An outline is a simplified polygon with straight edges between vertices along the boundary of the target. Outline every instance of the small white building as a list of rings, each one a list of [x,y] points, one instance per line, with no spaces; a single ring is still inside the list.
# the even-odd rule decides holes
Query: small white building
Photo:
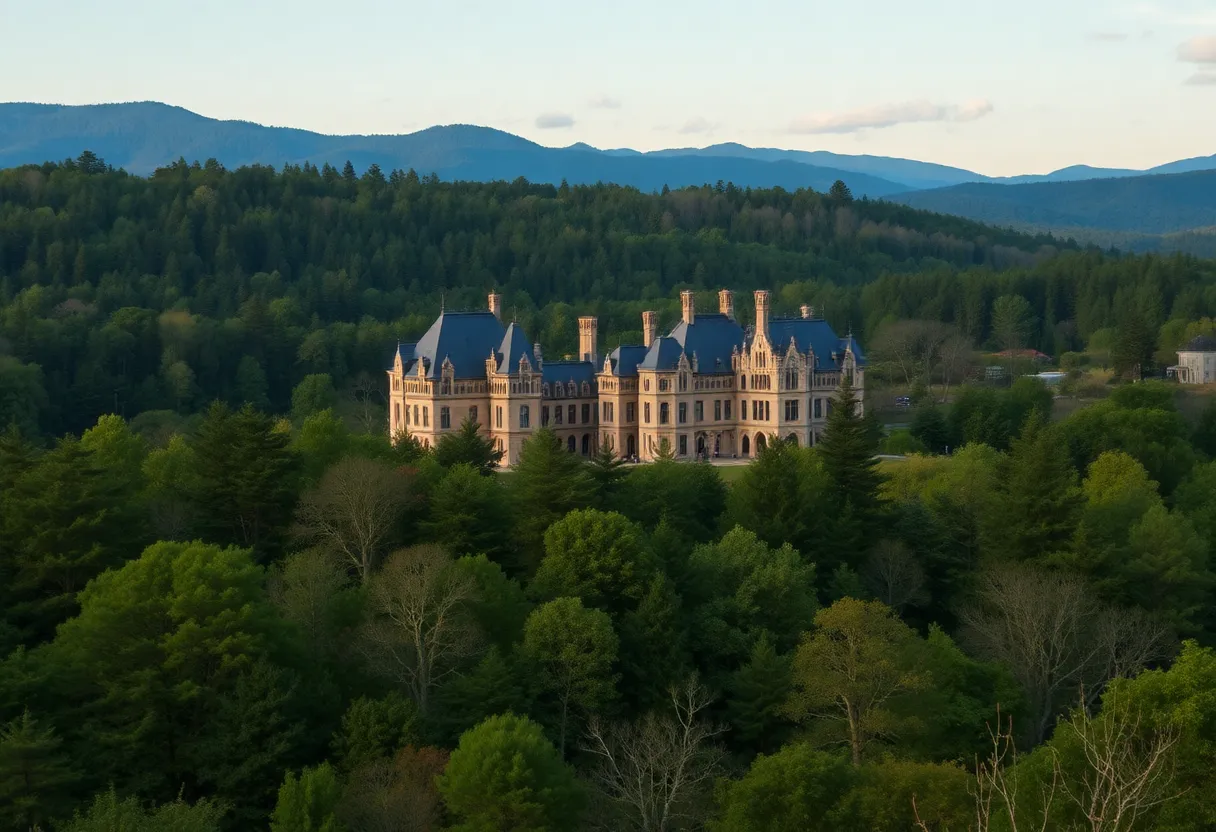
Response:
[[[1216,382],[1216,339],[1206,336],[1198,336],[1186,344],[1178,353],[1178,363],[1175,367],[1169,368],[1180,383],[1189,384],[1206,384]]]

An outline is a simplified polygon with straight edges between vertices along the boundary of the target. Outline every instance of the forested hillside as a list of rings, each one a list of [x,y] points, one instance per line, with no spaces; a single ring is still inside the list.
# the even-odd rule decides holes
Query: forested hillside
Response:
[[[588,461],[565,451],[550,430],[537,431],[510,475],[494,474],[495,451],[474,429],[447,434],[432,453],[411,440],[352,434],[327,410],[291,422],[215,404],[192,432],[146,440],[116,415],[44,449],[9,431],[0,444],[0,830],[376,831],[385,830],[811,830],[857,832],[1036,829],[1092,830],[1096,805],[1117,819],[1103,830],[1206,830],[1216,823],[1216,757],[1211,740],[1216,666],[1210,551],[1216,531],[1216,409],[1193,432],[1173,408],[1171,388],[1128,384],[1107,400],[1048,427],[1051,394],[1032,380],[1006,391],[968,390],[947,414],[921,410],[916,429],[928,444],[967,443],[951,454],[878,467],[874,426],[853,414],[851,389],[841,389],[821,443],[811,450],[775,441],[728,487],[714,466],[669,460],[628,468],[607,454]]]
[[[223,170],[220,166],[179,163],[147,179],[116,172],[88,153],[77,161],[0,171],[0,421],[16,420],[28,433],[80,432],[104,413],[193,412],[216,398],[286,412],[295,388],[307,376],[328,376],[335,390],[377,391],[391,346],[423,332],[440,308],[482,308],[492,286],[505,294],[505,308],[552,356],[574,351],[577,314],[598,314],[602,344],[640,339],[640,311],[658,308],[663,326],[676,319],[678,289],[713,291],[772,288],[778,314],[811,302],[842,332],[851,327],[867,340],[884,321],[915,316],[954,323],[977,345],[991,340],[991,303],[1010,292],[1025,296],[1034,315],[1026,342],[1052,354],[1079,347],[1096,331],[1117,325],[1129,315],[1144,315],[1152,332],[1166,320],[1216,314],[1212,266],[1189,258],[1118,258],[889,204],[805,191],[743,190],[726,185],[649,195],[613,186],[562,188],[515,183],[442,183],[406,173],[305,168]],[[738,313],[752,314],[743,296]]]

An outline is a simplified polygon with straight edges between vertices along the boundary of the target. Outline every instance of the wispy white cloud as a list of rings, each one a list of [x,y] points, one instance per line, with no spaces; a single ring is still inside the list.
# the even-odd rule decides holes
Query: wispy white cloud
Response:
[[[573,116],[566,113],[546,113],[539,116],[535,119],[535,126],[540,129],[560,129],[572,127],[575,123]]]
[[[1198,72],[1188,78],[1183,84],[1190,86],[1216,86],[1216,72]]]
[[[1206,64],[1216,64],[1216,36],[1198,36],[1183,43],[1178,47],[1177,54],[1180,61],[1191,63]]]
[[[868,129],[881,129],[908,123],[949,122],[968,122],[977,120],[991,113],[994,108],[992,103],[985,99],[979,99],[959,104],[936,104],[926,101],[890,104],[842,112],[813,114],[795,119],[788,127],[790,132],[804,134],[839,134],[852,133]]]
[[[684,135],[695,134],[712,133],[716,126],[703,117],[695,117],[688,120],[678,128],[677,132]]]
[[[596,109],[611,109],[613,110],[620,109],[622,103],[620,99],[605,94],[595,97],[589,102],[589,106]]]

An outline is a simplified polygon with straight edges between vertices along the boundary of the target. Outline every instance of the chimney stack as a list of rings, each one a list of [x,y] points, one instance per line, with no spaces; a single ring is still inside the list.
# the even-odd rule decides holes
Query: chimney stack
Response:
[[[767,340],[769,336],[770,297],[770,292],[766,290],[756,290],[754,294],[756,317],[755,327],[757,335],[762,335]]]
[[[489,310],[494,316],[500,320],[502,319],[502,296],[496,292],[491,292],[488,297],[488,306]]]
[[[543,367],[543,360],[542,351],[540,343],[535,343],[533,348],[535,363],[538,369]]]
[[[693,291],[685,290],[680,293],[682,312],[682,319],[686,325],[692,325],[695,321],[695,296]]]
[[[645,346],[649,348],[656,338],[657,332],[657,313],[653,311],[646,311],[642,313],[643,323],[643,337]]]
[[[589,362],[593,364],[598,364],[597,331],[597,317],[580,317],[578,321],[579,329],[579,344],[580,360]]]
[[[722,289],[719,293],[719,299],[720,313],[732,320],[734,320],[733,292],[729,289]]]
[[[814,311],[812,306],[806,305],[802,305],[800,308],[801,314],[802,319],[809,319],[813,318]]]

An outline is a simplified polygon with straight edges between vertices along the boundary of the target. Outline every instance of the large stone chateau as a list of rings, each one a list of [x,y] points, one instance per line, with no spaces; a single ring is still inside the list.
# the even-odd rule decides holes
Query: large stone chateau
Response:
[[[682,320],[665,336],[657,336],[657,313],[643,312],[644,344],[618,347],[606,355],[599,354],[596,317],[579,317],[579,360],[547,361],[516,323],[503,324],[501,295],[490,294],[488,312],[442,312],[419,342],[399,345],[389,373],[389,433],[408,432],[429,447],[470,416],[504,453],[503,465],[514,465],[524,441],[541,426],[552,428],[569,451],[591,456],[602,443],[624,458],[655,459],[665,439],[677,458],[750,457],[777,438],[812,446],[817,441],[842,378],[849,375],[860,395],[864,388],[864,355],[853,337],[841,338],[806,305],[798,318],[771,318],[769,291],[755,291],[756,322],[747,328],[735,320],[732,291],[721,290],[717,313],[698,313],[692,291],[681,292]]]

